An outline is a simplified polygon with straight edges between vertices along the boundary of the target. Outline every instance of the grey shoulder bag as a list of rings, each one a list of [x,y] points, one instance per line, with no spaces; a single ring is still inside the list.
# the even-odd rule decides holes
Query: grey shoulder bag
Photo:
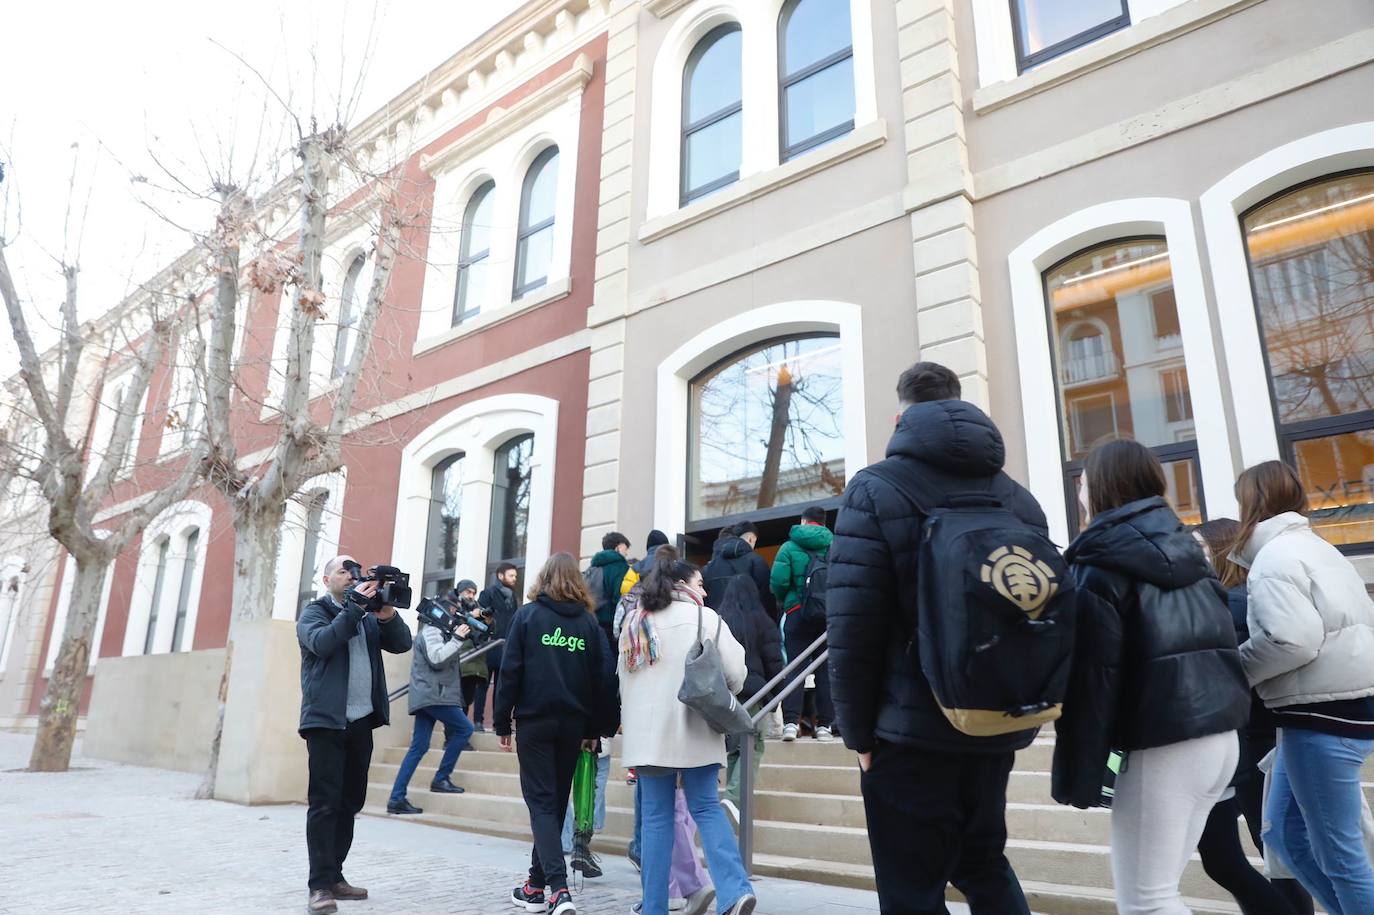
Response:
[[[703,613],[699,604],[697,637],[693,646],[689,649],[685,665],[683,681],[678,694],[679,700],[702,716],[714,731],[727,735],[752,733],[754,729],[750,716],[728,688],[717,646],[723,621],[719,620],[715,640],[702,640]]]

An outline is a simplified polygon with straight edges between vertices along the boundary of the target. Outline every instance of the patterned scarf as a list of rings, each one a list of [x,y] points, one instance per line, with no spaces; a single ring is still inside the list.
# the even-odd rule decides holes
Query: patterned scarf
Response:
[[[620,651],[624,654],[627,672],[635,672],[655,664],[660,658],[659,644],[652,619],[653,613],[644,609],[637,600],[634,607],[626,613],[620,637]],[[675,588],[673,594],[675,599],[689,601],[700,607],[702,603],[701,597],[686,588]]]

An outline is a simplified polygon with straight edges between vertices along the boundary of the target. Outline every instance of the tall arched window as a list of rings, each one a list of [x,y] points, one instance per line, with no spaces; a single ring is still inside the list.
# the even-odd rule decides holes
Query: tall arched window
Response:
[[[1066,495],[1071,534],[1083,528],[1077,496],[1085,457],[1093,446],[1127,436],[1151,448],[1164,464],[1170,500],[1184,522],[1195,523],[1203,518],[1192,407],[1167,244],[1161,237],[1113,241],[1081,251],[1047,270],[1044,275],[1059,398]]]
[[[154,643],[163,588],[167,569],[170,538],[165,536],[158,541],[156,567],[143,651],[145,655],[151,653]]]
[[[174,652],[186,650],[183,641],[192,594],[192,587],[195,570],[200,533],[199,528],[192,528],[185,534],[184,551],[174,627],[170,650]]]
[[[852,43],[849,0],[788,0],[779,16],[780,116],[780,154],[783,161],[852,131],[854,126],[855,102]]]
[[[690,384],[690,473],[689,524],[745,513],[820,502],[842,494],[845,483],[843,377],[840,340],[835,336],[812,336],[774,341],[734,355],[705,372]]]
[[[10,575],[0,585],[0,672],[5,670],[16,617],[16,612],[21,589],[21,581],[19,575]]]
[[[1269,375],[1274,411],[1284,457],[1296,466],[1308,493],[1315,528],[1331,542],[1347,547],[1374,545],[1374,169],[1327,177],[1284,192],[1254,207],[1241,217],[1250,265],[1250,274]]]
[[[546,283],[552,259],[556,205],[559,150],[555,145],[540,153],[531,165],[525,177],[522,190],[515,266],[514,297],[518,298]]]
[[[452,586],[457,578],[457,555],[463,482],[463,453],[458,453],[446,458],[433,468],[431,479],[431,492],[423,576],[422,595],[434,598]]]
[[[306,604],[314,600],[319,591],[316,573],[320,560],[318,554],[324,522],[324,515],[329,496],[328,491],[320,490],[310,495],[306,516],[304,544],[298,575],[297,620]]]
[[[359,318],[358,297],[358,283],[366,262],[366,256],[359,252],[350,263],[342,286],[337,330],[331,377],[336,379],[343,376],[351,356],[353,342],[356,338],[356,326]]]
[[[462,223],[458,275],[452,321],[453,327],[479,314],[488,273],[495,185],[493,181],[487,181],[474,192],[465,209]]]
[[[533,434],[525,434],[509,441],[497,450],[495,456],[492,493],[491,520],[486,577],[490,577],[501,562],[510,562],[518,567],[523,580],[528,536],[534,438]]]
[[[683,76],[681,173],[681,201],[682,205],[739,180],[742,153],[742,34],[739,24],[729,23],[715,28],[700,40],[688,57]]]

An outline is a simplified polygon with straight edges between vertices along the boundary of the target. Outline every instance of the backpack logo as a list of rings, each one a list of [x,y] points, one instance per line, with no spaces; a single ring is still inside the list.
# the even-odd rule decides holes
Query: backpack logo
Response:
[[[1058,591],[1057,577],[1053,569],[1043,561],[1038,560],[1027,550],[1019,546],[1002,546],[992,552],[981,569],[982,582],[989,584],[1004,598],[1035,619]]]

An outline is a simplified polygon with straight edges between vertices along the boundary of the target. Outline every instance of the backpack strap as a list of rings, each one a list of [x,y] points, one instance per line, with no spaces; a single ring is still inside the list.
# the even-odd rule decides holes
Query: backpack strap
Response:
[[[967,482],[971,488],[936,495],[930,492],[925,480],[915,473],[902,462],[886,461],[866,467],[867,472],[892,486],[923,515],[929,515],[935,509],[946,507],[1002,507],[1005,503],[994,491],[998,477],[994,475],[983,479],[981,487],[971,479]]]

